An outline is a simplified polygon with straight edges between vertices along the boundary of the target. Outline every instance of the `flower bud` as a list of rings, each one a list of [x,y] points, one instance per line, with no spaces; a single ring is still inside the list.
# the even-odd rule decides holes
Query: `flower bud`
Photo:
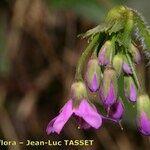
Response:
[[[120,75],[122,70],[123,60],[123,56],[120,54],[118,54],[114,56],[113,61],[113,66],[118,75]]]
[[[100,84],[101,74],[101,69],[98,63],[98,59],[93,58],[95,59],[90,59],[87,66],[86,77],[87,84],[89,88],[92,92],[94,92],[98,90]]]
[[[83,82],[79,81],[80,82],[74,82],[71,87],[71,99],[75,101],[79,101],[83,99],[86,99],[87,97],[87,92],[85,84]]]
[[[122,119],[124,112],[124,107],[122,102],[121,101],[117,101],[117,102],[113,104],[110,108],[109,115],[109,117],[118,121],[120,121]]]
[[[139,95],[137,102],[137,125],[140,132],[141,133],[144,135],[149,136],[150,136],[150,99],[148,95],[146,94],[142,94],[144,95]]]
[[[124,90],[126,98],[130,101],[134,103],[135,101],[136,103],[137,97],[137,89],[133,79],[131,76],[125,76],[124,79]]]
[[[123,66],[123,70],[126,74],[131,75],[133,73],[131,68],[128,62],[126,57],[124,57]]]
[[[130,51],[133,58],[133,60],[136,64],[140,64],[139,63],[141,60],[141,56],[139,51],[132,43],[130,46]]]
[[[113,49],[112,50],[112,45],[111,41],[106,41],[100,50],[98,56],[100,66],[101,65],[107,65],[109,62],[111,52]]]
[[[105,106],[108,107],[109,107],[116,101],[117,97],[118,88],[117,85],[117,76],[115,70],[109,67],[110,68],[106,68],[104,72],[102,85],[101,85],[99,93],[102,101]]]

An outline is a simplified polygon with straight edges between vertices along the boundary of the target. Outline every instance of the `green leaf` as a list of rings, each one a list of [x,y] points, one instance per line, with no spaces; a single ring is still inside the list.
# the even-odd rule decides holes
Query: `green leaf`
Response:
[[[109,35],[112,35],[110,34],[115,33],[123,29],[125,24],[125,20],[123,19],[118,19],[120,20],[116,20],[113,22],[111,24],[112,28],[111,26],[110,30],[108,30]]]
[[[94,28],[89,30],[85,33],[80,34],[79,37],[86,38],[87,37],[94,36],[96,34],[102,32],[106,32],[104,31],[108,30],[109,27],[104,25],[99,25]]]

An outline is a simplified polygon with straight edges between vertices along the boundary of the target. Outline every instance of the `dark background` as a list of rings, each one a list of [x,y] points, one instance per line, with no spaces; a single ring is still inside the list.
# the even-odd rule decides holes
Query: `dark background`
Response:
[[[109,9],[118,4],[125,4],[140,11],[150,24],[150,1],[148,0],[74,0],[0,0],[0,139],[7,140],[26,141],[27,139],[34,140],[45,140],[82,139],[94,139],[94,145],[89,147],[66,147],[62,148],[54,147],[28,147],[20,146],[10,147],[12,146],[4,147],[0,146],[0,150],[7,149],[21,150],[28,149],[38,150],[59,149],[71,150],[75,149],[88,150],[148,150],[150,147],[150,142],[148,137],[141,136],[136,129],[135,123],[136,107],[127,102],[125,103],[126,111],[123,122],[124,131],[122,131],[119,126],[111,122],[104,123],[101,129],[96,130],[92,129],[85,131],[77,129],[77,125],[72,118],[65,126],[60,135],[52,134],[48,136],[46,134],[46,127],[49,121],[56,116],[61,108],[67,100],[71,84],[74,80],[75,68],[79,57],[82,51],[86,46],[86,40],[82,40],[76,36],[84,32],[102,22]],[[139,68],[141,80],[145,85],[150,95],[150,84],[149,80],[150,72],[143,62]]]

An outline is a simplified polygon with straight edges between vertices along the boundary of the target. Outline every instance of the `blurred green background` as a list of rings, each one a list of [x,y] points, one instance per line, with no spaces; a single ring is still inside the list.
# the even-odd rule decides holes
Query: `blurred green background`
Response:
[[[84,32],[102,22],[109,9],[117,5],[123,4],[138,10],[144,16],[146,21],[150,24],[150,1],[148,0],[1,0],[0,3],[0,140],[11,140],[24,141],[28,139],[35,140],[45,140],[82,139],[94,139],[94,145],[89,147],[50,147],[46,146],[42,147],[30,147],[20,146],[10,147],[12,146],[4,147],[0,146],[0,150],[7,149],[21,150],[28,149],[49,150],[47,149],[84,150],[135,150],[148,150],[150,146],[150,142],[148,138],[140,135],[136,129],[135,122],[136,110],[136,106],[133,106],[125,100],[126,113],[124,117],[123,124],[124,130],[122,131],[119,126],[111,122],[104,123],[102,128],[98,130],[91,129],[87,131],[78,130],[75,121],[72,119],[68,122],[62,132],[59,136],[54,134],[47,136],[45,130],[48,122],[58,114],[58,112],[67,100],[71,84],[74,80],[75,68],[79,57],[83,49],[86,47],[87,41],[77,38],[77,35]],[[139,68],[140,77],[142,82],[144,82],[147,90],[150,95],[150,82],[149,78],[150,74],[149,68],[145,66],[144,61]]]

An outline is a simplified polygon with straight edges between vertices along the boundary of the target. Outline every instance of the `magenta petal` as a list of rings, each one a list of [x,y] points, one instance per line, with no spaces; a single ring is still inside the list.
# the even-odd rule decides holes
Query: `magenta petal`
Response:
[[[102,119],[100,115],[95,109],[95,108],[90,105],[87,101],[88,100],[83,99],[80,104],[78,108],[74,110],[76,111],[74,111],[75,115],[76,115],[82,118],[91,126],[97,129],[102,125]]]
[[[135,86],[132,84],[131,83],[130,90],[130,98],[129,98],[131,102],[136,102],[137,96],[137,94]]]
[[[69,100],[64,106],[61,110],[60,114],[51,121],[50,122],[48,125],[46,130],[47,134],[49,134],[55,132],[59,134],[65,124],[71,116],[73,113],[72,104],[72,100]]]
[[[110,108],[109,116],[114,119],[119,120],[117,121],[121,120],[124,112],[124,107],[122,103],[123,102],[117,101],[119,102],[114,103]]]
[[[130,67],[127,63],[123,63],[123,71],[127,74],[132,74],[132,71]]]
[[[150,121],[147,116],[146,113],[143,112],[140,117],[139,123],[138,127],[139,125],[139,129],[142,134],[148,136],[150,136]]]

